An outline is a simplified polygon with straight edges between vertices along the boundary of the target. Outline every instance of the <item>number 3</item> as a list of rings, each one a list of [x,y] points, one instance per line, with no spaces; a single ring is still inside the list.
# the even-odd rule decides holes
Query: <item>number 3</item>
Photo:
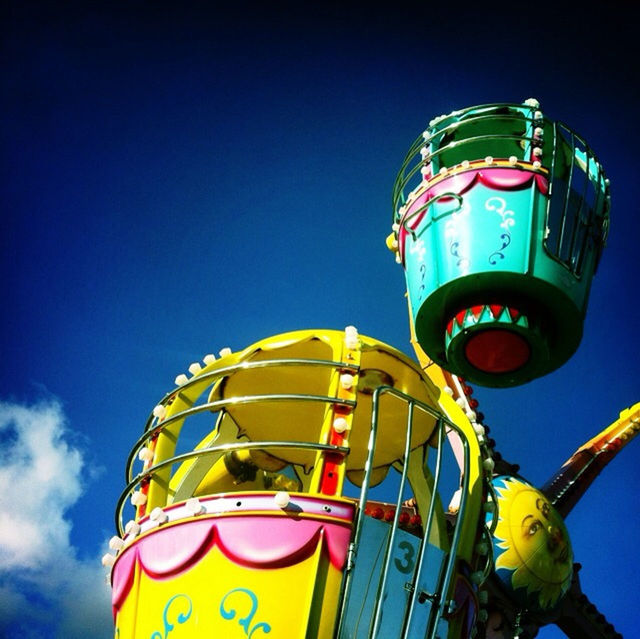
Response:
[[[415,553],[414,547],[407,541],[402,541],[398,544],[398,548],[403,550],[404,552],[402,559],[394,559],[395,566],[401,573],[405,574],[409,573],[413,570],[414,564],[413,560]]]

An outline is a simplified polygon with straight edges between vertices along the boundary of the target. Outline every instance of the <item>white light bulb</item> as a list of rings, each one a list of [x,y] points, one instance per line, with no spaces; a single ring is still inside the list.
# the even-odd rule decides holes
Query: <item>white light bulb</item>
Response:
[[[483,466],[486,471],[490,473],[494,471],[495,463],[493,459],[489,457],[483,461]]]
[[[179,374],[175,379],[175,383],[177,386],[181,386],[188,382],[188,377],[184,374]]]
[[[106,567],[111,567],[114,565],[115,561],[115,556],[109,553],[107,553],[102,557],[101,561],[102,565]]]
[[[333,422],[333,426],[334,430],[338,433],[342,433],[346,431],[348,427],[348,421],[343,417],[337,417]]]
[[[479,436],[483,436],[485,433],[485,429],[483,425],[474,422],[473,426],[475,433]]]
[[[127,535],[136,536],[140,533],[141,527],[137,522],[131,520],[126,523],[125,528],[125,532]]]
[[[193,516],[201,514],[206,510],[198,498],[194,497],[189,499],[185,503],[185,507]]]
[[[135,491],[131,496],[131,502],[133,506],[137,507],[146,504],[147,500],[147,496],[143,493],[139,491]]]
[[[490,502],[485,502],[483,505],[483,510],[488,513],[493,513],[495,510],[495,506],[493,502],[489,501]]]
[[[453,392],[454,392],[452,388],[448,386],[444,386],[446,387],[443,387],[443,392],[450,396],[453,396]]]
[[[470,164],[469,160],[464,160],[463,162],[462,160],[461,166],[466,169],[468,169],[470,166]]]
[[[214,354],[208,354],[204,356],[203,361],[206,365],[209,365],[216,361],[216,358]]]
[[[123,540],[118,536],[112,536],[108,543],[110,549],[118,551],[122,549],[124,545],[125,545]]]
[[[457,513],[459,510],[461,501],[462,493],[462,489],[458,488],[454,493],[450,502],[448,506],[448,512],[453,513]]]
[[[475,584],[479,584],[483,582],[484,580],[484,573],[481,571],[476,571],[471,574],[471,581]]]
[[[517,164],[518,158],[515,156],[510,156],[509,159],[509,164],[512,165],[513,165]]]
[[[280,508],[286,508],[290,501],[290,496],[288,492],[284,491],[278,491],[274,496],[274,501],[276,505]]]
[[[159,419],[163,419],[166,416],[167,410],[166,406],[159,404],[154,407],[153,411],[153,415]]]
[[[142,447],[139,452],[138,455],[139,460],[145,462],[153,460],[154,456],[154,452],[150,449],[146,447]]]
[[[224,357],[232,353],[231,348],[227,347],[223,347],[219,352],[220,357]]]
[[[202,369],[201,365],[197,362],[193,362],[195,363],[190,364],[189,369],[188,367],[189,372],[193,375],[197,375]]]
[[[539,160],[535,160],[533,163],[533,168],[539,170],[541,167],[542,166],[540,161]]]
[[[155,507],[151,512],[149,516],[150,520],[159,524],[165,523],[168,519],[167,513],[160,507]]]
[[[493,164],[494,160],[495,159],[491,156],[486,156],[485,159],[485,163],[489,164],[489,165]]]
[[[533,150],[533,155],[537,157],[543,156],[542,155],[543,153],[542,148],[538,147],[535,147]]]
[[[345,374],[340,375],[340,383],[343,389],[350,390],[353,386],[354,380],[354,376],[348,373],[343,373]]]
[[[440,175],[445,175],[449,172],[448,171],[447,167],[442,167],[439,171]]]

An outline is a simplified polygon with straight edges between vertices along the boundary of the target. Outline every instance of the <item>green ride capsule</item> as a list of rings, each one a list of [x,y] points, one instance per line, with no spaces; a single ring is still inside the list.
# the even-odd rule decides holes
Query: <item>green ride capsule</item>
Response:
[[[396,179],[393,195],[393,232],[388,242],[405,270],[411,315],[418,343],[431,359],[450,372],[481,385],[503,388],[522,384],[557,369],[573,355],[581,339],[590,286],[605,242],[609,224],[610,188],[602,167],[585,141],[563,124],[546,118],[536,100],[530,99],[521,104],[491,104],[463,109],[434,119],[410,149]]]

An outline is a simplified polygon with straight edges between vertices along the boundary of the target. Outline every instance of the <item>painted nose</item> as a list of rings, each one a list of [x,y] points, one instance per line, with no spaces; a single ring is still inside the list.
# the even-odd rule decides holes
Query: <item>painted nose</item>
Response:
[[[550,550],[554,549],[563,541],[563,537],[562,533],[559,528],[553,526],[549,526],[547,530],[549,534],[548,542],[548,546]]]

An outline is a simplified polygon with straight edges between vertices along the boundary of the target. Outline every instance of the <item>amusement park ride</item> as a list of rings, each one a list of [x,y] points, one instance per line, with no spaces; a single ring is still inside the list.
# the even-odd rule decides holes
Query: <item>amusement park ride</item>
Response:
[[[409,150],[394,186],[392,232],[386,242],[406,272],[412,338],[419,364],[395,349],[355,330],[305,330],[273,336],[239,351],[205,356],[203,365],[194,363],[154,408],[127,461],[126,486],[116,508],[117,533],[103,562],[110,567],[116,638],[176,639],[180,637],[388,639],[533,638],[544,624],[556,624],[571,638],[607,639],[620,636],[582,593],[564,518],[604,466],[640,429],[640,403],[622,412],[613,424],[582,446],[541,489],[533,486],[496,452],[469,382],[498,388],[524,384],[561,366],[579,346],[591,281],[607,236],[610,203],[609,182],[587,143],[563,124],[547,118],[532,98],[521,104],[492,104],[463,109],[434,119]]]

